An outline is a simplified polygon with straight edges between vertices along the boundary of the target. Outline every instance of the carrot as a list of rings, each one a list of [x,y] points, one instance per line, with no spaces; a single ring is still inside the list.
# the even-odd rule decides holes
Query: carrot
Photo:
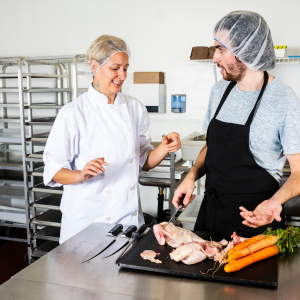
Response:
[[[257,241],[258,242],[253,243],[246,247],[242,249],[234,251],[233,253],[228,256],[228,261],[236,260],[240,258],[248,255],[266,247],[273,245],[277,242],[278,239],[277,236],[269,236],[267,237],[266,237]]]
[[[224,268],[225,272],[229,273],[237,271],[257,261],[259,261],[278,254],[280,250],[280,248],[276,245],[272,245],[256,252],[251,255],[249,255],[238,260],[234,262],[227,264]]]
[[[241,242],[236,245],[231,249],[229,250],[227,254],[228,256],[235,251],[238,250],[242,249],[259,240],[266,237],[264,234],[260,234],[260,235],[255,236],[246,240],[247,241]]]

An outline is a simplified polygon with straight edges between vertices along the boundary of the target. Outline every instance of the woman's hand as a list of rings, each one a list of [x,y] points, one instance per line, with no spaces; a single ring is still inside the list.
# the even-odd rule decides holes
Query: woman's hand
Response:
[[[100,174],[104,172],[105,170],[103,166],[107,166],[107,164],[104,159],[104,157],[100,158],[98,158],[94,159],[87,163],[83,169],[79,174],[79,178],[80,182],[84,182],[94,177],[98,174]]]
[[[240,210],[242,210],[241,215],[245,220],[241,223],[250,227],[256,228],[265,225],[270,224],[274,219],[280,223],[281,219],[280,214],[282,210],[282,206],[280,202],[278,200],[274,199],[270,199],[264,201],[257,206],[253,212],[249,211],[243,207],[240,207]]]
[[[162,143],[150,152],[146,160],[142,169],[142,170],[147,171],[155,167],[160,164],[163,159],[168,155],[168,152],[175,152],[179,150],[181,146],[181,143],[179,134],[175,132],[174,132],[162,137]]]
[[[163,136],[162,141],[166,146],[166,151],[170,152],[174,152],[178,151],[181,147],[181,143],[180,136],[178,133],[174,132],[171,133],[165,136]]]

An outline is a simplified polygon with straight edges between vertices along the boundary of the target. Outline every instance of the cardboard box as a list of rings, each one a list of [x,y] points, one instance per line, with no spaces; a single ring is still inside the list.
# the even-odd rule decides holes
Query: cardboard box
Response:
[[[215,47],[213,46],[209,47],[208,51],[209,49],[208,55],[208,59],[212,59],[215,51]]]
[[[200,46],[196,46],[198,47],[193,47],[191,52],[190,59],[193,60],[203,59],[207,59],[208,57],[209,50],[208,47]]]
[[[164,73],[162,72],[134,72],[134,82],[135,84],[139,83],[137,84],[143,83],[141,84],[147,83],[164,84]]]

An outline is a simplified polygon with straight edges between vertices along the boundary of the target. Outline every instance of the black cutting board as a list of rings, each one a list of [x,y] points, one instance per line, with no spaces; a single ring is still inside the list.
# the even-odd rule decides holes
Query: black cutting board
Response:
[[[261,286],[276,288],[278,283],[278,256],[274,256],[255,263],[239,271],[231,273],[226,273],[224,270],[224,266],[222,266],[212,275],[213,271],[211,271],[206,275],[200,274],[206,272],[214,267],[215,262],[211,259],[206,259],[198,264],[190,265],[186,265],[181,262],[176,262],[170,258],[169,254],[174,249],[168,245],[159,246],[152,229],[122,257],[118,264],[121,268],[122,267],[153,272],[157,272],[180,277],[190,277],[194,279],[200,279],[223,282],[244,284],[248,285]],[[157,258],[163,262],[160,265],[141,258],[140,255],[144,250],[152,250],[160,254]],[[230,241],[230,237],[223,237],[216,234],[205,232],[196,231],[195,233],[203,239],[208,240],[220,241],[224,238]],[[215,266],[219,266],[218,262]]]

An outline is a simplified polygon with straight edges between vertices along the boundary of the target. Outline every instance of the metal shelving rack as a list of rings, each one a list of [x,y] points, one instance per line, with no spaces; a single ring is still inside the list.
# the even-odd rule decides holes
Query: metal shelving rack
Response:
[[[29,262],[32,258],[42,256],[58,245],[60,232],[61,220],[60,204],[63,191],[62,187],[59,188],[55,187],[53,188],[44,186],[44,184],[40,182],[43,175],[43,168],[33,168],[28,170],[28,174],[32,179],[33,184],[29,187],[28,191],[31,195],[32,200],[29,205],[32,211],[32,215],[30,221],[30,226],[32,226],[30,245],[30,249],[28,250]],[[78,70],[78,63],[84,61],[85,55],[76,55],[74,56],[44,57],[34,57],[30,58],[30,61],[41,60],[50,64],[58,64],[64,66],[67,71],[67,88],[69,88],[69,94],[67,94],[67,100],[64,104],[68,103],[71,97],[72,101],[77,98],[79,93],[87,91],[87,89],[80,89],[78,86],[78,75],[84,75],[85,73]],[[36,152],[30,151],[26,157],[26,160],[30,162],[42,162],[43,153],[42,151]],[[31,141],[46,143],[48,137],[45,133],[38,136],[32,136]],[[48,210],[42,214],[37,215],[35,211],[42,208]],[[42,198],[35,197],[38,193],[42,193],[46,196]],[[28,106],[29,111],[35,109]],[[42,226],[42,229],[38,230],[37,226]],[[61,84],[57,87],[61,89]]]
[[[27,240],[13,239],[27,242],[29,262],[36,256],[40,257],[58,245],[61,217],[59,207],[63,189],[46,187],[42,184],[43,168],[43,150],[40,149],[45,145],[52,125],[60,108],[65,104],[76,98],[80,92],[84,92],[88,89],[79,89],[77,76],[85,73],[77,71],[77,64],[84,61],[84,55],[73,55],[71,56],[0,58],[0,64],[2,68],[0,75],[2,81],[0,107],[0,120],[4,125],[0,135],[5,142],[1,149],[5,156],[0,165],[0,169],[7,170],[22,171],[17,180],[13,177],[11,178],[6,174],[0,178],[0,194],[12,198],[18,197],[25,200],[25,209],[21,210],[26,216],[26,224],[6,223],[2,222],[0,226],[21,227],[27,229]],[[40,87],[32,84],[32,79],[55,80],[55,86]],[[35,117],[35,111],[50,110],[55,113],[50,117]],[[51,102],[33,101],[34,97],[40,97],[41,94],[46,94],[48,98],[55,96],[55,100]],[[7,93],[17,93],[19,101],[14,103],[7,102]],[[51,72],[39,73],[31,71],[36,66],[47,68],[51,67]],[[19,108],[19,117],[10,117],[7,112],[11,108]],[[7,87],[5,82],[9,79],[17,80],[16,87]],[[8,123],[20,124],[20,129],[9,129]],[[17,160],[10,159],[9,153],[20,155]],[[18,70],[13,73],[6,72],[10,66]],[[36,130],[47,127],[49,130]],[[37,210],[44,211],[38,215]],[[21,147],[18,150],[12,147]]]
[[[210,65],[214,66],[213,67],[215,82],[217,82],[217,64],[213,63],[212,59],[200,59],[198,60],[189,60],[189,66],[209,65]],[[300,57],[292,58],[285,57],[283,58],[276,58],[276,64],[300,64]]]

